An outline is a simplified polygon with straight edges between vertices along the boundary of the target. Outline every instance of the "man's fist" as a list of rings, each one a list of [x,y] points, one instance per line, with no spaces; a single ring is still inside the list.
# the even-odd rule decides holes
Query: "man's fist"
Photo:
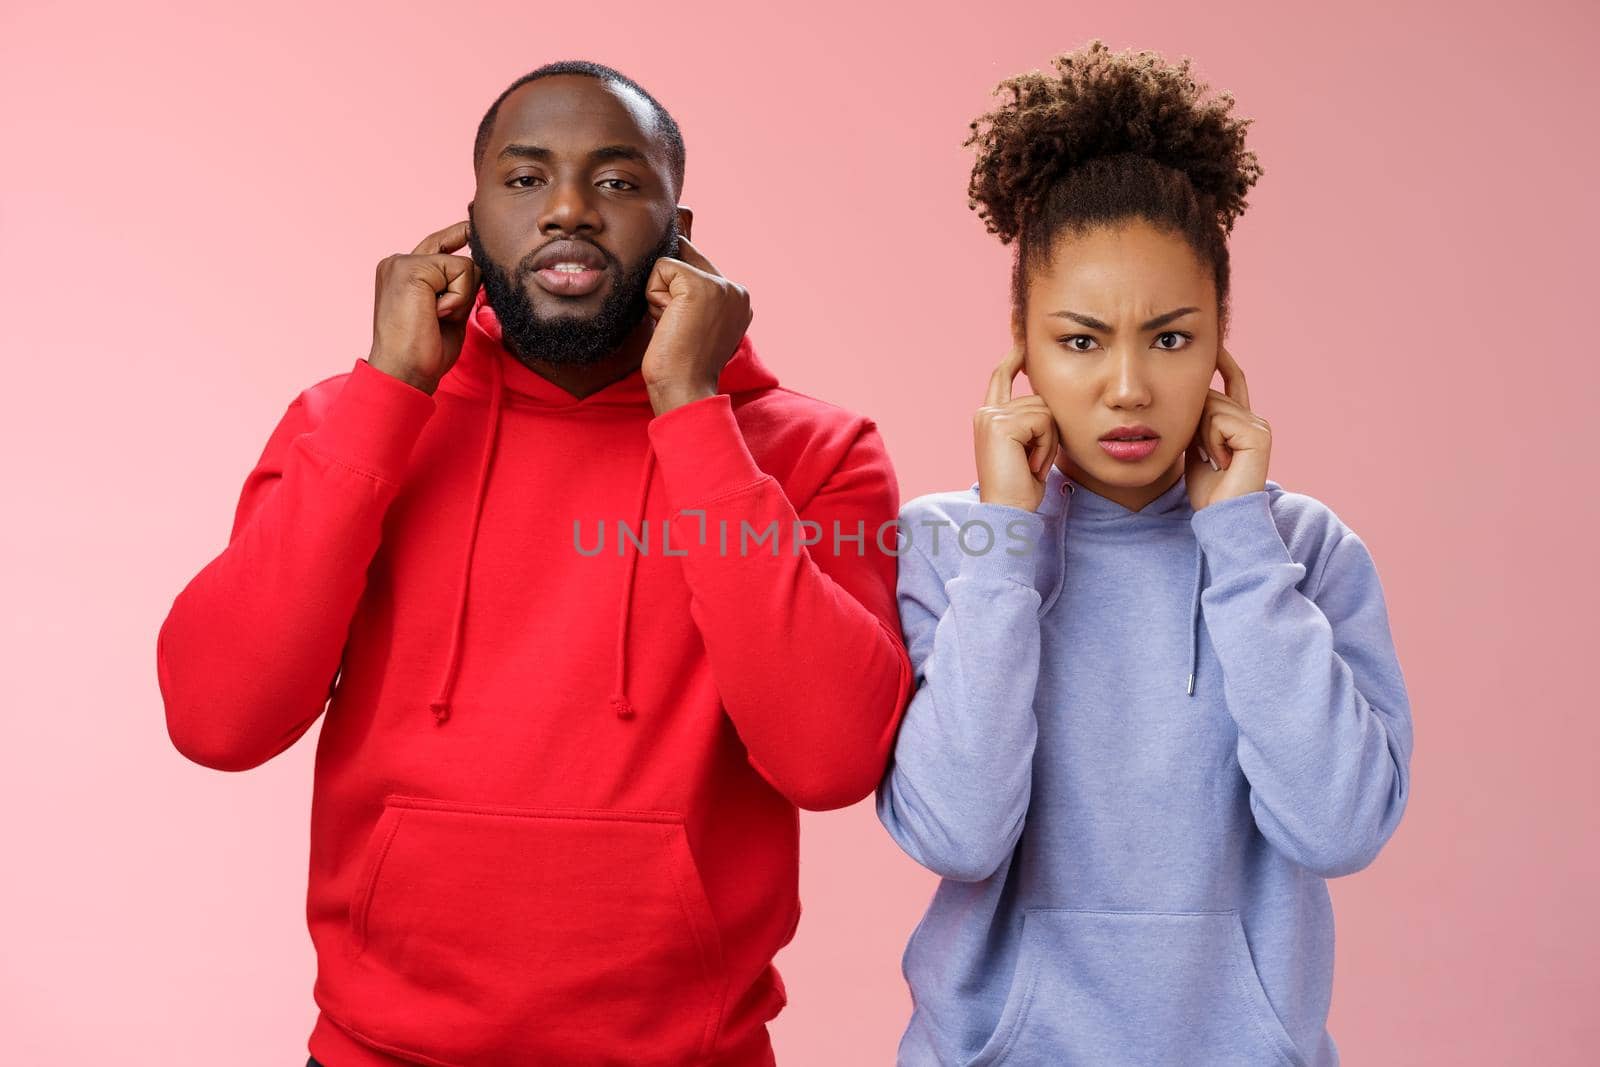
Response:
[[[695,400],[715,395],[720,375],[753,318],[748,290],[726,278],[685,238],[679,237],[679,256],[659,258],[646,286],[647,309],[655,321],[652,335],[640,367],[657,415]]]
[[[479,285],[479,269],[471,258],[449,254],[467,243],[468,222],[464,220],[424,238],[409,255],[397,254],[384,258],[377,267],[375,288],[373,342],[367,361],[376,368],[431,394],[459,355],[469,314]]]

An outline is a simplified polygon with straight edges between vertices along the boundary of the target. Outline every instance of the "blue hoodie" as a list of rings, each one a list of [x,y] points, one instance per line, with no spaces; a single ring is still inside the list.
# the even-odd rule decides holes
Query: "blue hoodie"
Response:
[[[909,1065],[1337,1064],[1338,1051],[1325,1026],[1333,987],[1334,925],[1326,879],[1365,868],[1395,830],[1408,800],[1412,722],[1378,577],[1366,545],[1324,504],[1268,481],[1266,489],[1192,510],[1184,478],[1136,512],[1051,471],[1039,511],[979,501],[977,488],[920,496],[901,509],[899,605],[918,685],[876,800],[879,817],[903,850],[943,878],[902,959],[915,1007],[898,1058]]]

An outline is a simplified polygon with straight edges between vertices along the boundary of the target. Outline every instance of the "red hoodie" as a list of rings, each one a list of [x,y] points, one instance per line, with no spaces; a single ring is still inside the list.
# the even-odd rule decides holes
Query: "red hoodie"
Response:
[[[327,1065],[770,1064],[767,1026],[787,1000],[772,958],[798,923],[798,808],[831,809],[865,798],[879,780],[912,682],[894,602],[893,526],[899,495],[884,445],[872,421],[781,387],[745,338],[722,373],[717,394],[655,417],[638,371],[580,401],[514,360],[480,291],[461,355],[433,397],[358,360],[353,370],[310,387],[291,404],[243,487],[228,547],[178,594],[157,638],[158,675],[172,742],[190,760],[227,771],[255,767],[293,744],[328,706],[316,753],[307,913],[318,962],[311,1053]]]

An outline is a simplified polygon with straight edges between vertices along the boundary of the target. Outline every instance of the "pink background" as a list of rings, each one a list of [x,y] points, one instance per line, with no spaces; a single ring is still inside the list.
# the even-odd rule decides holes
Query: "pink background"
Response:
[[[1579,2],[1295,5],[1009,2],[886,10],[854,0],[774,13],[770,6],[280,3],[253,10],[200,3],[51,5],[12,0],[2,17],[5,341],[5,731],[0,753],[5,875],[0,881],[0,1057],[17,1064],[300,1064],[314,1009],[303,903],[313,737],[254,772],[228,776],[186,763],[166,741],[154,669],[155,633],[174,594],[225,542],[239,485],[290,397],[367,352],[374,264],[465,214],[474,125],[502,86],[543,61],[580,55],[617,65],[658,93],[686,129],[697,244],[754,292],[756,342],[786,383],[876,416],[893,451],[905,496],[971,482],[970,414],[1005,343],[1006,254],[965,207],[965,131],[995,81],[1090,39],[1195,56],[1201,76],[1236,93],[1267,172],[1235,234],[1235,352],[1276,432],[1273,478],[1330,503],[1375,551],[1416,713],[1415,798],[1395,839],[1371,869],[1333,884],[1339,928],[1333,1032],[1352,1064],[1591,1063],[1600,1034],[1596,897],[1595,501],[1590,456],[1598,400],[1594,326],[1596,8]],[[774,1028],[785,1064],[889,1064],[908,1009],[898,959],[933,881],[900,854],[866,805],[805,819],[802,929],[779,959],[793,1000]]]

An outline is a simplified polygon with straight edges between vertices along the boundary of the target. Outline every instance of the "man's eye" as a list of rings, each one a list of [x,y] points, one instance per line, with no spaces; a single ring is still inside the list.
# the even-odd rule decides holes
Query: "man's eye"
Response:
[[[518,188],[527,188],[531,186],[517,184],[524,181],[531,182],[538,182],[543,181],[538,176],[530,175],[520,175],[511,179],[508,184]]]
[[[625,191],[637,188],[634,184],[623,179],[614,178],[612,179],[602,179],[598,184],[612,189],[615,191]]]
[[[1187,346],[1192,339],[1188,334],[1176,331],[1167,331],[1157,336],[1157,346],[1169,351],[1175,351]],[[1165,339],[1170,339],[1176,343],[1170,344],[1162,343]]]
[[[1096,339],[1087,335],[1072,335],[1061,339],[1061,343],[1073,351],[1082,352],[1091,351]]]

